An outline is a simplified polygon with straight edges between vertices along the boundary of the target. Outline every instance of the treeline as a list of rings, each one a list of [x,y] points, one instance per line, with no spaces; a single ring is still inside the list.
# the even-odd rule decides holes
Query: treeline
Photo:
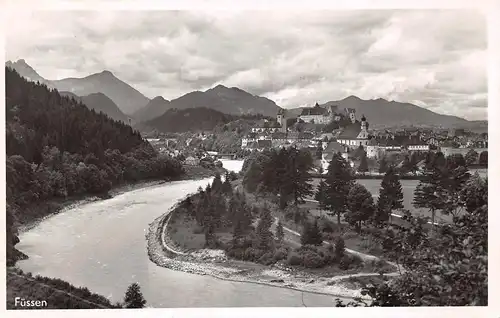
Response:
[[[182,166],[178,161],[166,156],[159,156],[147,141],[144,141],[139,133],[123,123],[112,120],[104,114],[90,110],[82,103],[61,95],[55,90],[49,90],[46,86],[27,81],[10,68],[6,68],[6,140],[7,156],[6,161],[7,215],[11,219],[7,242],[8,265],[14,264],[19,253],[13,250],[13,244],[17,243],[15,224],[24,223],[53,212],[38,206],[43,202],[53,199],[64,198],[77,195],[93,194],[98,195],[107,193],[113,185],[153,178],[178,178],[183,172]]]
[[[284,209],[291,201],[295,206],[304,201],[302,200],[313,193],[311,182],[312,178],[310,172],[313,166],[313,159],[309,151],[291,147],[288,149],[282,148],[279,150],[267,150],[260,154],[255,154],[247,159],[242,168],[244,172],[243,184],[246,190],[252,193],[269,193],[279,196],[280,209]]]

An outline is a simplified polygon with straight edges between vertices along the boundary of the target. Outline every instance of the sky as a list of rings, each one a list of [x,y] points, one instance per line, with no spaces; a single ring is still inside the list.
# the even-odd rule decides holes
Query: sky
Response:
[[[385,99],[412,103],[439,113],[459,116],[471,120],[487,119],[487,32],[486,17],[477,11],[470,10],[410,10],[234,11],[20,11],[7,17],[6,60],[25,59],[42,77],[51,80],[69,77],[83,77],[106,69],[150,98],[160,95],[170,100],[195,90],[204,90],[220,84],[230,87],[236,86],[253,94],[268,97],[282,107],[291,108],[313,105],[354,95],[364,99]]]

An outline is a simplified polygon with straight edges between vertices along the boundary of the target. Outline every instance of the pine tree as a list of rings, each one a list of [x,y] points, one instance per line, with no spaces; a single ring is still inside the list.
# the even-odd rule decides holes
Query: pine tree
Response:
[[[340,236],[338,236],[334,241],[334,254],[337,260],[338,260],[342,259],[345,254],[345,243],[342,237]]]
[[[279,221],[276,228],[276,234],[275,232],[276,239],[279,244],[282,244],[284,240],[284,228],[281,222],[282,221]]]
[[[322,210],[326,210],[327,206],[326,207],[327,193],[327,185],[326,183],[322,178],[317,188],[315,195],[315,200],[317,200],[319,204],[319,208]]]
[[[261,208],[260,219],[256,228],[256,232],[258,243],[258,248],[264,250],[269,250],[272,248],[273,238],[274,240],[273,234],[270,230],[274,220],[269,209],[265,208]]]
[[[479,165],[487,167],[488,165],[488,151],[482,151],[479,157]]]
[[[472,147],[467,153],[465,156],[465,160],[467,165],[469,166],[475,164],[478,160],[478,154]]]
[[[348,195],[348,211],[345,216],[347,222],[352,225],[356,226],[358,233],[361,229],[361,223],[366,221],[372,218],[375,210],[373,198],[371,193],[362,185],[356,182],[351,188]]]
[[[315,220],[315,221],[311,223],[309,222],[305,222],[303,227],[303,231],[301,235],[301,244],[304,245],[318,245],[316,246],[322,245],[323,240],[321,232],[319,228],[317,220]]]
[[[143,296],[138,283],[132,283],[128,288],[126,292],[124,302],[125,304],[125,308],[143,308],[145,307],[146,301]]]
[[[361,156],[360,163],[358,167],[358,171],[362,173],[364,173],[368,171],[368,167],[367,156],[366,152],[363,152]]]
[[[226,194],[231,194],[232,192],[231,177],[229,173],[230,172],[226,172],[223,185],[222,186],[222,192]]]
[[[386,222],[391,219],[391,215],[393,210],[403,208],[403,196],[402,187],[398,177],[395,173],[393,168],[389,168],[384,177],[381,183],[375,216],[374,223],[380,224]]]
[[[380,159],[379,166],[379,173],[384,173],[386,172],[388,168],[388,164],[386,156],[385,155]]]
[[[436,211],[443,209],[443,205],[442,194],[444,190],[442,189],[443,172],[441,168],[435,166],[430,169],[426,169],[423,179],[421,179],[414,192],[413,205],[418,208],[425,208],[429,209],[431,213],[431,217],[432,227],[434,230],[435,216]]]
[[[217,172],[212,183],[212,187],[210,188],[214,191],[212,192],[218,192],[222,191],[222,184],[221,177],[220,173]]]
[[[327,191],[325,205],[335,216],[336,214],[338,223],[340,226],[340,216],[346,211],[347,205],[347,198],[353,179],[350,169],[346,162],[339,152],[333,155],[333,157],[329,164],[328,171],[326,177]]]

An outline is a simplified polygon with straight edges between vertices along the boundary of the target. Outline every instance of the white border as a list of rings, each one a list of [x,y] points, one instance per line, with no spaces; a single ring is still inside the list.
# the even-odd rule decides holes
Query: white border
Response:
[[[4,48],[4,32],[8,32],[8,26],[3,23],[8,10],[117,10],[158,10],[179,9],[214,10],[218,9],[229,10],[242,10],[247,9],[260,10],[277,9],[286,10],[309,9],[372,9],[477,8],[488,14],[489,46],[488,76],[489,100],[489,136],[491,145],[498,144],[499,128],[493,120],[499,119],[500,95],[500,31],[500,1],[492,0],[416,0],[412,1],[392,0],[343,0],[337,1],[301,0],[283,0],[279,1],[251,0],[244,1],[226,0],[213,1],[205,0],[156,1],[104,0],[99,1],[89,0],[58,1],[38,0],[4,0],[0,6],[0,20],[2,33],[0,44]],[[36,316],[64,317],[159,317],[274,317],[333,317],[336,313],[340,316],[363,317],[500,317],[500,295],[499,291],[500,251],[496,230],[500,224],[500,212],[494,198],[495,189],[499,189],[498,180],[500,166],[493,164],[498,153],[497,149],[493,147],[489,150],[490,154],[489,181],[492,195],[489,203],[493,212],[489,216],[489,308],[444,308],[440,307],[406,308],[280,308],[257,308],[163,309],[129,310],[75,310],[9,311],[1,316],[16,317]],[[1,129],[0,142],[1,168],[0,197],[5,203],[5,130]],[[2,255],[0,280],[3,288],[0,288],[0,309],[5,312],[5,257]],[[3,106],[0,115],[3,126],[5,118],[4,89],[0,93],[0,105]],[[5,240],[4,234],[0,239],[0,248],[5,256]],[[4,68],[0,68],[0,86],[4,87]],[[0,217],[0,226],[5,230],[5,217]],[[2,204],[2,215],[5,216],[5,204]],[[4,52],[2,49],[0,55],[5,62]],[[174,285],[171,292],[175,292]],[[25,20],[18,23],[27,23]]]

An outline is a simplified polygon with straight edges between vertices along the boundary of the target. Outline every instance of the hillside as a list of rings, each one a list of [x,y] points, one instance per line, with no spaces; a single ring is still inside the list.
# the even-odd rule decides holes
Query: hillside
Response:
[[[26,224],[56,211],[61,202],[68,199],[90,195],[106,195],[112,186],[148,179],[169,179],[181,177],[183,170],[179,162],[169,157],[158,155],[147,141],[129,126],[89,109],[83,104],[75,100],[62,96],[55,90],[49,90],[45,87],[26,80],[13,70],[5,67],[6,96],[6,194],[8,223],[7,254],[7,264],[12,265],[23,256],[13,248],[19,242],[16,228],[18,224]]]
[[[149,121],[143,123],[145,126],[153,128],[161,132],[185,132],[189,131],[193,132],[212,131],[217,125],[228,123],[236,117],[209,108],[201,107],[197,108],[179,109],[169,109],[162,115]]]
[[[80,96],[83,96],[95,93],[102,93],[109,97],[126,114],[132,113],[145,105],[149,102],[149,99],[131,86],[117,78],[109,71],[103,71],[103,72],[95,74],[82,78],[70,78],[52,81],[51,82],[59,91],[68,91]]]
[[[124,114],[112,100],[108,97],[102,93],[94,93],[86,96],[80,97],[70,92],[60,92],[60,95],[69,97],[81,102],[86,105],[89,109],[93,109],[97,112],[102,112],[107,115],[114,120],[121,121],[128,124],[128,116]]]
[[[141,122],[148,121],[155,118],[160,116],[167,111],[170,107],[170,102],[162,97],[158,96],[148,102],[148,104],[131,115],[135,120],[137,122]]]
[[[42,77],[30,66],[23,60],[19,60],[16,62],[7,61],[5,65],[14,69],[22,76],[31,81],[38,81],[46,85],[50,88],[55,88],[60,91],[65,91],[70,92],[78,96],[85,96],[96,93],[102,93],[107,96],[126,114],[131,114],[146,105],[150,100],[128,84],[120,80],[109,71],[104,71],[81,78],[67,78],[59,80],[50,80]]]
[[[213,109],[226,114],[232,114],[236,115],[247,114],[261,114],[274,117],[279,109],[275,102],[263,97],[253,95],[238,88],[228,88],[222,85],[219,85],[204,92],[200,91],[191,92],[176,99],[170,101],[169,108],[173,108],[182,109],[203,107]]]

